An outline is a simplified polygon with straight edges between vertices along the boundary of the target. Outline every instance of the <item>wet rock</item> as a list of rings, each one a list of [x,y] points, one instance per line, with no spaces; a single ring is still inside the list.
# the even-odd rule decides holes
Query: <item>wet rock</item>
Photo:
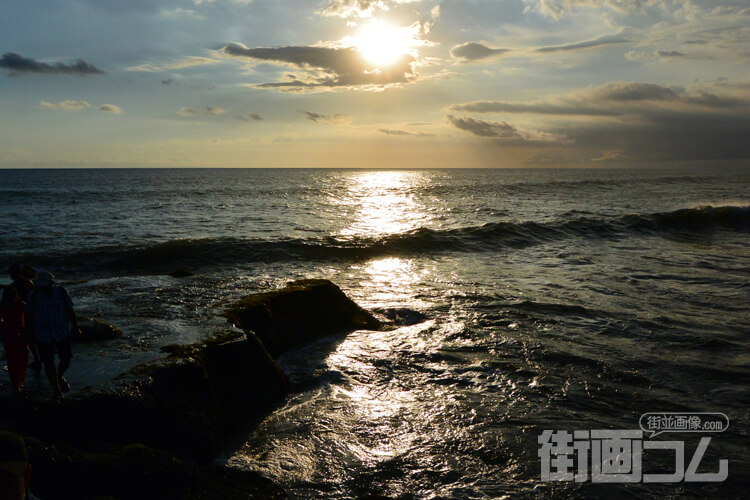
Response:
[[[421,323],[429,319],[426,315],[419,311],[406,308],[393,308],[389,309],[380,309],[375,311],[386,318],[386,322],[395,327],[413,325]]]
[[[271,481],[253,472],[214,465],[196,465],[142,445],[132,445],[109,447],[91,452],[87,452],[71,446],[49,444],[27,436],[26,441],[33,470],[31,484],[32,491],[41,498],[73,498],[77,499],[100,498],[148,500],[153,499],[245,499],[250,498],[279,499],[287,497],[283,489]]]
[[[302,280],[292,282],[282,289],[250,295],[230,305],[223,314],[229,321],[246,332],[254,332],[261,340],[270,353],[275,356],[293,347],[310,341],[319,337],[341,332],[362,329],[377,330],[381,328],[381,323],[371,314],[363,309],[345,295],[338,286],[327,280]]]
[[[78,318],[78,325],[81,331],[81,335],[72,337],[75,341],[87,342],[117,339],[124,333],[118,328],[106,322],[96,318]]]

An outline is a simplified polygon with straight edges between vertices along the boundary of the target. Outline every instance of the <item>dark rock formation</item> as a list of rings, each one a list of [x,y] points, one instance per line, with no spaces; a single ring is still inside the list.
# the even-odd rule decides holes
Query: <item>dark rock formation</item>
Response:
[[[26,438],[30,461],[33,467],[31,485],[33,493],[44,499],[71,499],[82,500],[95,498],[152,500],[177,499],[193,500],[262,498],[271,500],[287,498],[286,493],[279,486],[255,473],[221,466],[191,464],[164,453],[142,445],[129,445],[88,452],[63,445],[53,445],[31,438]]]
[[[302,280],[289,283],[284,289],[250,295],[230,305],[224,314],[234,325],[247,332],[254,332],[261,340],[271,354],[275,356],[295,346],[305,343],[322,336],[359,329],[377,330],[382,326],[378,320],[347,297],[338,286],[327,280]]]
[[[121,336],[124,333],[118,328],[97,318],[78,318],[78,325],[81,331],[81,336],[73,336],[73,340],[77,341],[86,342],[115,339]]]
[[[270,409],[274,401],[284,394],[286,383],[284,376],[257,338],[238,332],[227,331],[219,334],[205,343],[172,347],[167,358],[138,366],[116,381],[116,387],[108,391],[82,392],[66,400],[61,407],[45,402],[30,405],[15,425],[25,434],[31,434],[45,440],[77,446],[88,443],[144,443],[200,462],[211,460],[230,437],[232,432]]]

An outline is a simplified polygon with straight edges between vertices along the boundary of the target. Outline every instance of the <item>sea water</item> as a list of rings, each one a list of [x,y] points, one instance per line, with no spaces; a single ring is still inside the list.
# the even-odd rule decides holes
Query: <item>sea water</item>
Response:
[[[750,479],[747,460],[750,444],[750,171],[726,166],[710,169],[550,170],[300,170],[266,169],[0,170],[0,266],[19,262],[52,271],[69,290],[80,315],[101,317],[125,330],[121,340],[79,347],[68,377],[76,390],[101,386],[134,364],[158,357],[161,345],[201,340],[225,325],[218,315],[223,305],[245,294],[276,288],[295,278],[328,278],[367,309],[397,320],[397,329],[380,332],[359,331],[326,339],[283,355],[279,361],[297,387],[302,387],[219,459],[234,466],[259,471],[298,497],[349,498],[371,494],[424,498],[484,498],[568,495],[658,497],[676,494],[742,497]],[[538,436],[545,430],[636,429],[643,412],[725,412],[730,429],[714,436],[704,459],[706,472],[718,470],[718,460],[729,459],[729,480],[720,484],[638,485],[541,482]],[[690,435],[665,436],[685,440],[688,461],[700,437]],[[178,268],[195,274],[184,279],[168,276]]]

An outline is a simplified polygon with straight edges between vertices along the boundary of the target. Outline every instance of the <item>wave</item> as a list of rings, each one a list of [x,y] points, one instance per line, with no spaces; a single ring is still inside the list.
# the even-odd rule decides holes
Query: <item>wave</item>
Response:
[[[589,217],[570,217],[550,222],[500,222],[447,230],[425,228],[379,238],[360,238],[341,240],[330,236],[320,238],[275,240],[224,238],[180,239],[159,243],[127,247],[117,246],[99,247],[72,254],[25,255],[24,262],[71,271],[102,271],[111,270],[157,272],[172,270],[179,267],[200,268],[222,265],[258,262],[358,260],[383,256],[433,254],[444,252],[475,252],[496,251],[503,248],[518,249],[569,238],[600,239],[618,239],[630,236],[657,236],[676,239],[691,239],[711,237],[719,230],[750,231],[750,206],[706,206],[648,215],[633,214],[609,219]]]

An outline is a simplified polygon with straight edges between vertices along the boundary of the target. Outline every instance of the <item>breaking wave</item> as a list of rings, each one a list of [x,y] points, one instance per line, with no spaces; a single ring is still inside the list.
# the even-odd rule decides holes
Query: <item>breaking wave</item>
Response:
[[[274,240],[227,238],[179,239],[147,245],[99,247],[72,254],[27,255],[23,261],[40,265],[54,263],[56,268],[70,270],[104,271],[108,270],[157,272],[182,267],[200,267],[258,262],[358,260],[382,256],[426,254],[445,252],[481,252],[523,248],[569,238],[600,239],[618,239],[634,236],[656,236],[678,240],[706,238],[721,230],[745,232],[750,230],[750,206],[704,206],[648,215],[633,214],[607,219],[603,218],[574,216],[551,222],[502,222],[445,230],[427,228],[376,238],[341,239],[334,237]]]

